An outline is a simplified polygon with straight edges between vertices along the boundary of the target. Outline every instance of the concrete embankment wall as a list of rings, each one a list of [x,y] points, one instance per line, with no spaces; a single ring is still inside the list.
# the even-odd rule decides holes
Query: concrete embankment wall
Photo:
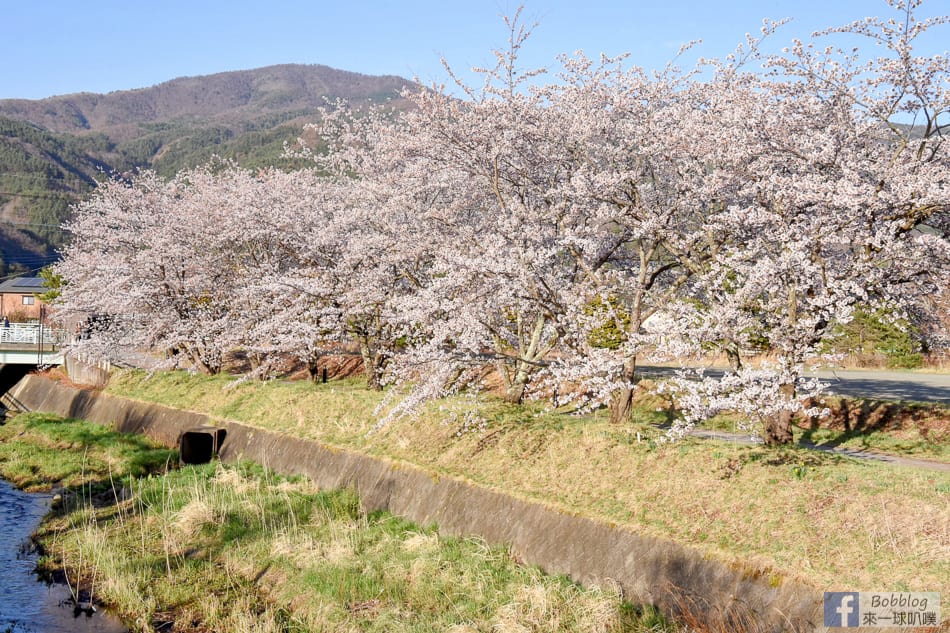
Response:
[[[710,623],[725,622],[726,630],[759,631],[822,631],[821,593],[792,581],[709,558],[699,552],[670,541],[636,534],[622,527],[569,514],[459,479],[437,475],[418,467],[321,444],[173,408],[119,398],[94,391],[76,389],[32,374],[18,383],[10,393],[30,409],[111,425],[120,431],[142,433],[173,447],[186,429],[213,424],[227,431],[219,452],[222,461],[253,460],[279,473],[306,475],[322,488],[355,488],[367,510],[383,509],[421,524],[436,523],[444,535],[476,535],[491,543],[509,545],[515,557],[552,573],[565,574],[584,584],[618,583],[629,602],[656,605],[669,614],[688,608]]]
[[[109,363],[101,363],[89,362],[82,358],[67,353],[64,358],[64,363],[67,375],[74,381],[81,384],[102,387],[107,384],[109,377]]]

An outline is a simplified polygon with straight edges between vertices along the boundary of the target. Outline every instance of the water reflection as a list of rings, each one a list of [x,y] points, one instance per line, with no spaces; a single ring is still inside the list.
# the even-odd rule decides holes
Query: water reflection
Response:
[[[46,585],[33,573],[37,558],[30,545],[30,536],[48,509],[49,495],[23,493],[0,478],[0,633],[64,633],[81,632],[123,633],[127,630],[116,620],[100,612],[90,616],[75,613],[69,590],[63,585]]]

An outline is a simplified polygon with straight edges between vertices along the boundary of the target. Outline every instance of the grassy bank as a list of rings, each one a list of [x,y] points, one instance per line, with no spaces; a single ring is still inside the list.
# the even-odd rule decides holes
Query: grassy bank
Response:
[[[950,463],[950,406],[934,403],[916,403],[866,400],[836,396],[828,396],[822,399],[822,405],[830,410],[829,416],[812,424],[802,423],[795,430],[796,439],[821,446],[874,451],[893,455],[916,457]]]
[[[0,417],[0,475],[18,487],[30,492],[47,491],[54,487],[75,491],[84,488],[98,494],[121,484],[122,480],[131,476],[139,477],[165,471],[169,465],[178,460],[177,452],[157,445],[143,436],[116,433],[101,425],[72,421],[65,423],[57,415],[29,414],[14,418],[5,423]]]
[[[912,590],[950,592],[950,473],[896,467],[794,448],[776,450],[730,442],[691,439],[672,445],[664,444],[655,423],[666,416],[648,401],[638,420],[625,427],[611,426],[602,415],[580,417],[545,411],[539,406],[512,407],[494,400],[461,398],[434,403],[414,418],[398,421],[371,433],[382,396],[365,390],[358,382],[337,381],[322,385],[283,381],[235,383],[232,378],[194,376],[182,373],[128,374],[119,375],[107,388],[113,394],[166,404],[413,463],[574,512],[632,527],[637,531],[686,543],[740,568],[797,578],[823,590]],[[941,453],[945,440],[928,440],[940,445],[930,455]]]
[[[623,602],[615,588],[584,588],[515,563],[506,550],[472,539],[441,539],[432,527],[422,528],[385,513],[361,514],[357,497],[348,491],[318,491],[306,480],[277,477],[257,466],[212,464],[165,471],[173,456],[139,437],[118,435],[94,424],[25,413],[0,426],[0,474],[36,488],[52,485],[63,486],[63,500],[37,534],[46,554],[41,564],[52,574],[66,569],[73,585],[79,581],[138,630],[209,631],[451,631],[458,633],[482,631],[680,631],[651,612],[644,613]]]

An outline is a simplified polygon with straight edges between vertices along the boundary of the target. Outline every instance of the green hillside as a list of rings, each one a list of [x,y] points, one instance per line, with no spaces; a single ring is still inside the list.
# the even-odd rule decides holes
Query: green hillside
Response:
[[[152,87],[105,94],[80,93],[39,100],[0,99],[0,276],[34,270],[54,260],[65,236],[59,226],[69,216],[70,207],[91,191],[102,177],[144,168],[154,169],[165,177],[201,164],[215,155],[231,159],[248,168],[275,166],[288,169],[301,166],[301,162],[283,158],[284,146],[300,137],[304,124],[318,119],[320,107],[340,98],[357,105],[388,103],[401,108],[400,90],[412,83],[398,77],[375,77],[313,65],[282,65],[258,69],[176,79]]]
[[[0,272],[6,274],[22,270],[30,270],[45,264],[55,256],[53,249],[62,243],[63,234],[59,226],[68,216],[70,205],[94,188],[97,179],[111,169],[105,159],[112,148],[107,138],[100,133],[81,137],[53,133],[28,123],[0,117]]]

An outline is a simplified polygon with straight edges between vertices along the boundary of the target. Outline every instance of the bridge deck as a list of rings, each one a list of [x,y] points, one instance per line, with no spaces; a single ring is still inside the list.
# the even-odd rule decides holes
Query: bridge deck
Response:
[[[11,323],[6,325],[0,325],[0,364],[35,364],[40,365],[58,363],[62,361],[61,346],[68,338],[64,331],[35,323]]]

